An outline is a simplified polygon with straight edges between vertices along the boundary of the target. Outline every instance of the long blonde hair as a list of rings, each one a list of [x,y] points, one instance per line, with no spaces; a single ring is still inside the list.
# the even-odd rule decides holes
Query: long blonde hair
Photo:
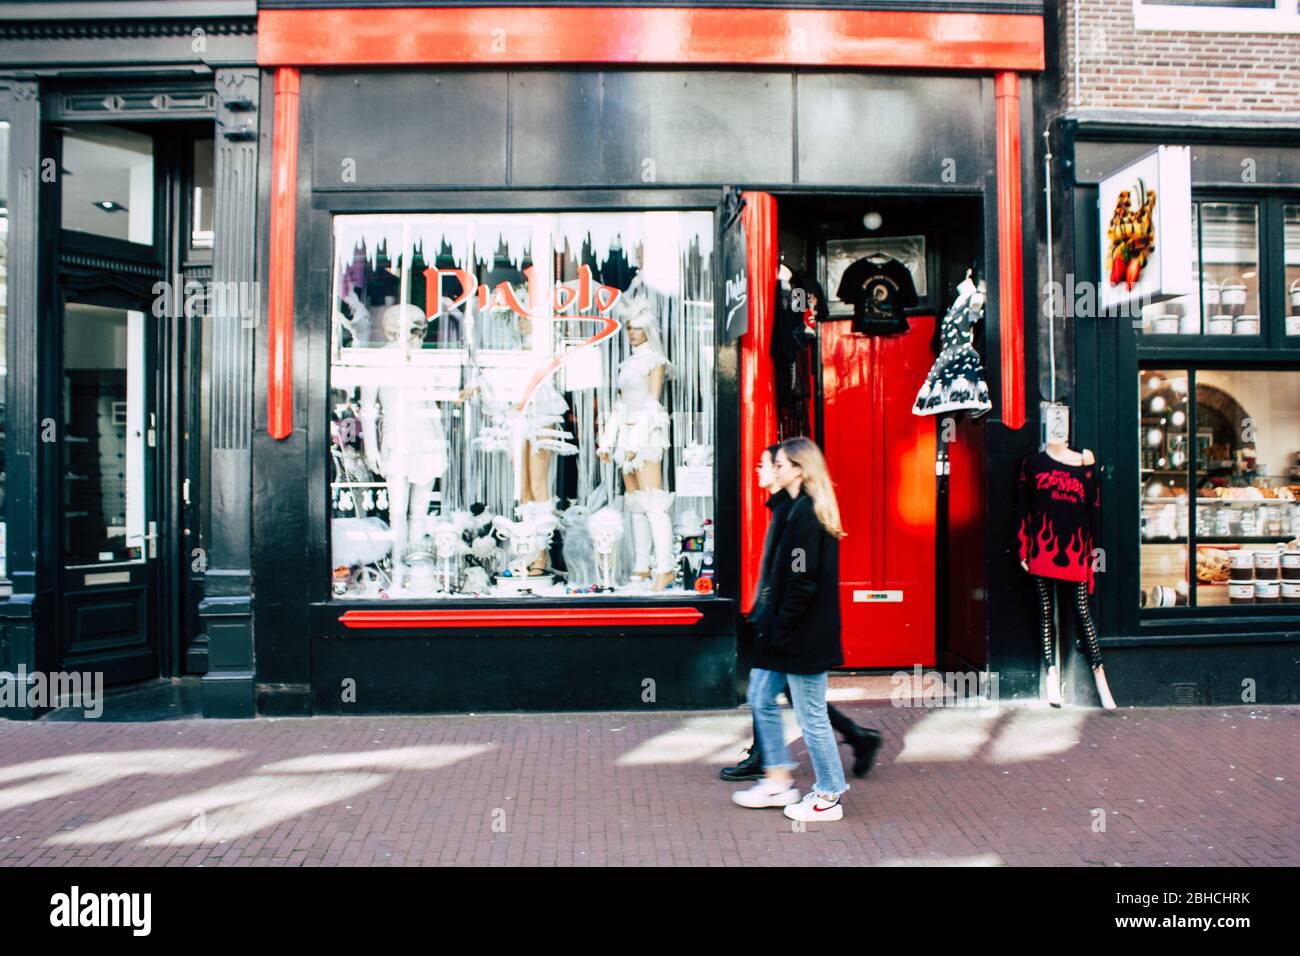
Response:
[[[778,450],[784,452],[791,463],[799,467],[802,473],[802,488],[806,489],[813,502],[815,514],[826,531],[837,539],[845,537],[846,533],[842,528],[837,500],[824,456],[814,441],[806,437],[799,436],[783,440]]]

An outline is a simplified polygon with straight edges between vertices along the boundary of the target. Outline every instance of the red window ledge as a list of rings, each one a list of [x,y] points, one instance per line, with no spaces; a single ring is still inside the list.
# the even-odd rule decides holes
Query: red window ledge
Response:
[[[349,629],[474,628],[657,626],[691,626],[703,618],[702,612],[692,607],[628,607],[618,608],[533,609],[489,609],[349,610],[338,619]]]

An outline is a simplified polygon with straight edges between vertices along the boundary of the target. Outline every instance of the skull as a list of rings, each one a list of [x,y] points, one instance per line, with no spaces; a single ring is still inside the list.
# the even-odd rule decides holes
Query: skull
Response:
[[[612,555],[624,533],[624,525],[622,513],[612,508],[606,507],[599,510],[588,519],[588,527],[596,552],[603,556]]]

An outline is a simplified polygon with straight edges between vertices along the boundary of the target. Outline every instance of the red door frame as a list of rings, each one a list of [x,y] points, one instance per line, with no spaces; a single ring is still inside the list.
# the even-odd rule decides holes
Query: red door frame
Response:
[[[706,67],[771,66],[980,71],[995,73],[1001,368],[1001,422],[1014,430],[1025,423],[1019,75],[1044,69],[1043,19],[1035,15],[753,8],[523,7],[261,10],[258,19],[258,64],[276,69],[272,155],[273,177],[269,303],[268,433],[277,440],[292,433],[293,282],[298,140],[298,85],[300,68],[364,66],[671,65]],[[775,257],[755,250],[759,233],[749,233],[751,330],[741,338],[741,394],[749,413],[741,417],[741,470],[746,478],[757,452],[775,437],[772,370],[766,359],[765,324],[752,313],[768,296],[751,294],[771,268],[774,283]],[[758,497],[752,481],[741,480],[741,608],[751,607],[762,545]],[[753,225],[775,247],[775,206],[759,216],[760,200]],[[600,29],[591,29],[596,12]]]

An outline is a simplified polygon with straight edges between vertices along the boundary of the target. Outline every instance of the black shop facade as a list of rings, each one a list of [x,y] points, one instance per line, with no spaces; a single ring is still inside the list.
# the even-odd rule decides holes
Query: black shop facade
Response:
[[[206,716],[731,707],[739,701],[766,510],[753,474],[759,451],[782,436],[809,433],[825,448],[854,541],[843,551],[846,667],[863,670],[927,668],[998,672],[1002,697],[1038,697],[1041,677],[1033,598],[1014,556],[1014,475],[1018,461],[1037,447],[1036,348],[1026,346],[1025,305],[1038,281],[1033,149],[1033,89],[1043,53],[1039,15],[973,12],[970,35],[954,40],[949,15],[851,3],[803,50],[790,39],[804,13],[763,4],[725,52],[699,38],[722,22],[718,8],[611,8],[623,41],[593,39],[590,9],[511,8],[518,25],[499,44],[488,25],[492,7],[375,9],[274,3],[259,10],[255,88],[214,89],[217,185],[239,149],[255,194],[216,208],[214,270],[249,261],[258,297],[254,321],[231,309],[192,335],[195,417],[191,452],[180,451],[158,492],[197,506],[195,532],[210,560],[174,592],[172,615],[195,621],[182,638],[143,604],[109,614],[91,575],[114,574],[150,546],[115,553],[100,567],[53,556],[33,578],[31,659],[57,667],[71,627],[151,627],[162,679],[197,679]],[[973,340],[983,359],[990,407],[983,416],[915,416],[912,406],[939,349],[941,320],[965,281],[980,284],[983,313]],[[63,285],[44,308],[62,310],[61,362],[102,405],[115,377],[68,357],[69,314],[147,348],[177,317],[139,326],[132,291]],[[855,263],[893,261],[912,286],[897,329],[864,328],[836,291]],[[777,381],[791,291],[821,293],[803,325],[794,383]],[[133,421],[130,361],[106,410]],[[132,89],[132,78],[77,77],[78,90]],[[891,32],[924,37],[925,54],[881,39]],[[82,603],[69,611],[56,592],[76,575]],[[669,27],[686,39],[670,52],[653,43]],[[103,582],[125,604],[132,579]],[[57,494],[59,467],[38,475]]]

